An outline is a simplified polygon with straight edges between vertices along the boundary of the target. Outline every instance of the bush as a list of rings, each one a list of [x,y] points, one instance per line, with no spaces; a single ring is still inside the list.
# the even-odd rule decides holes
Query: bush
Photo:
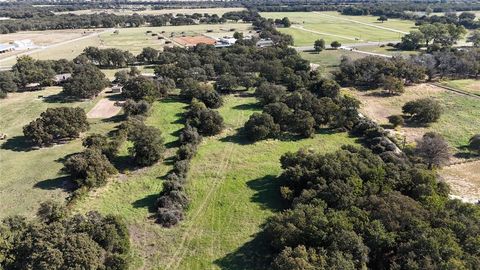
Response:
[[[207,108],[202,102],[193,101],[190,109],[187,113],[186,118],[187,116],[187,124],[197,128],[198,132],[202,135],[211,136],[220,133],[223,128],[223,119],[218,112]]]
[[[389,76],[385,78],[383,82],[383,88],[391,95],[399,95],[405,92],[404,86],[402,81],[400,79],[390,76]]]
[[[89,126],[86,115],[84,110],[80,108],[61,107],[57,108],[50,108],[41,114],[39,118],[31,122],[22,129],[25,137],[33,143],[39,146],[47,146],[64,139],[68,139],[77,138],[81,132],[88,130]]]
[[[426,124],[430,123],[435,122],[440,118],[442,111],[441,104],[440,106],[439,102],[431,98],[422,98],[424,99],[419,99],[412,101],[406,103],[402,108],[403,113],[407,115],[410,121],[422,124]]]
[[[149,109],[150,111],[151,106],[147,101],[143,100],[141,100],[137,102],[131,99],[127,99],[123,106],[124,111],[127,117],[128,116],[141,115],[145,116],[148,115]]]
[[[108,140],[108,137],[105,136],[100,134],[92,134],[84,138],[82,145],[87,148],[97,149],[98,150],[103,154],[110,160],[114,158],[118,152],[118,149],[123,140],[121,137],[117,136],[111,141]]]
[[[129,129],[129,139],[133,142],[133,146],[129,150],[131,155],[134,159],[137,164],[141,166],[148,166],[152,165],[162,159],[165,151],[164,141],[160,130],[154,127],[144,125],[143,123],[137,123],[134,128],[134,130]]]
[[[190,144],[197,145],[201,142],[202,138],[195,127],[191,127],[193,126],[187,124],[184,129],[180,132],[179,139],[180,143],[183,144]]]
[[[470,151],[477,152],[479,155],[480,153],[480,134],[477,134],[470,138],[468,147]]]
[[[402,116],[400,115],[392,115],[388,117],[389,123],[395,128],[399,126],[403,126],[404,124],[404,120]]]
[[[196,145],[190,144],[184,144],[186,145],[181,145],[178,149],[176,155],[176,159],[179,160],[189,160],[194,157],[195,154],[197,149]]]
[[[280,132],[280,126],[274,122],[274,120],[272,116],[266,113],[258,114],[260,113],[255,113],[250,116],[249,120],[245,124],[244,129],[247,136],[250,140],[255,141],[261,140],[269,138],[274,138],[278,136]]]
[[[174,209],[163,208],[159,208],[158,210],[157,217],[157,222],[163,226],[164,227],[171,227],[179,223],[184,217],[183,212],[182,210]]]
[[[71,175],[78,188],[85,187],[88,189],[99,187],[105,184],[109,176],[117,172],[116,170],[107,158],[106,156],[96,149],[86,149],[85,151],[71,156],[65,161],[63,170]]]

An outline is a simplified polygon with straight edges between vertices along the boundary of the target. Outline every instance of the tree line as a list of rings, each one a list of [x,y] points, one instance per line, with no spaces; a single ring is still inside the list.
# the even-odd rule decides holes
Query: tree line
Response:
[[[77,214],[73,216],[68,216],[65,207],[52,201],[42,202],[34,219],[28,219],[22,216],[14,216],[6,218],[0,222],[0,268],[7,270],[20,269],[49,269],[53,270],[68,269],[85,269],[88,265],[88,269],[123,270],[128,270],[131,262],[130,253],[129,231],[125,223],[121,218],[111,215],[104,216],[96,212],[90,212],[85,215]]]

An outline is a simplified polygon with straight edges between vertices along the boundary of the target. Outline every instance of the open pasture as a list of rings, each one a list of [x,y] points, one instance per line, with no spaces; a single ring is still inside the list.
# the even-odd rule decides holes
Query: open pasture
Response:
[[[72,107],[82,107],[87,112],[101,99],[102,95],[92,101],[76,102],[61,102],[55,99],[62,89],[58,87],[49,87],[41,91],[10,93],[7,98],[0,101],[0,132],[7,134],[7,139],[0,141],[0,218],[13,214],[23,214],[29,216],[34,215],[39,203],[44,200],[51,199],[61,202],[68,195],[65,190],[66,176],[59,171],[62,167],[61,160],[68,155],[80,151],[82,148],[80,139],[46,148],[36,149],[30,149],[23,136],[22,127],[35,119],[48,108],[65,106]],[[100,119],[89,119],[90,129],[87,133],[105,133],[113,129],[116,123]]]
[[[315,135],[314,138],[288,141],[274,140],[263,141],[251,144],[239,133],[239,129],[253,112],[258,112],[261,108],[254,97],[231,96],[226,96],[225,103],[219,110],[225,121],[226,129],[219,135],[204,139],[196,156],[192,161],[187,188],[191,203],[186,215],[186,219],[177,227],[166,229],[162,228],[149,219],[151,208],[161,189],[161,178],[168,170],[169,163],[156,165],[140,172],[132,172],[128,175],[118,179],[92,195],[80,204],[77,211],[98,210],[104,213],[114,213],[127,217],[132,235],[132,241],[138,253],[135,261],[145,269],[159,268],[166,269],[265,269],[264,245],[260,236],[256,235],[267,218],[283,207],[279,195],[279,183],[274,179],[281,172],[279,158],[283,153],[304,147],[324,152],[334,151],[344,144],[354,144],[354,140],[343,133],[331,134],[327,132]],[[185,104],[169,100],[164,100],[155,104],[153,114],[148,118],[147,123],[159,127],[166,138],[167,146],[176,139],[170,135],[182,127],[178,125]]]
[[[412,21],[391,19],[383,23],[377,21],[377,17],[371,16],[345,16],[335,12],[267,12],[261,13],[264,17],[276,19],[286,17],[292,21],[292,27],[278,29],[283,32],[292,35],[295,41],[295,46],[301,46],[312,45],[315,40],[323,38],[328,44],[335,39],[343,44],[349,44],[386,41],[399,41],[404,34],[414,28],[414,22]]]
[[[405,88],[406,92],[400,96],[385,96],[378,92],[381,90],[364,92],[356,91],[351,91],[362,103],[361,112],[381,124],[388,125],[388,116],[396,114],[401,114],[401,108],[406,102],[417,99],[429,97],[439,101],[443,108],[443,112],[438,122],[434,123],[427,127],[416,127],[406,126],[401,128],[398,132],[401,137],[405,136],[408,143],[412,143],[417,139],[421,138],[425,132],[434,131],[442,134],[453,148],[453,152],[462,152],[465,145],[467,145],[469,138],[475,134],[480,133],[480,104],[479,100],[475,98],[454,93],[432,85],[424,84]]]
[[[462,163],[445,167],[439,172],[444,181],[448,183],[451,189],[451,193],[455,198],[459,198],[463,200],[471,203],[475,203],[480,201],[480,160],[470,162]]]
[[[311,63],[319,65],[319,69],[322,71],[331,71],[336,69],[339,65],[342,57],[347,57],[353,60],[361,58],[366,56],[366,55],[358,53],[354,51],[340,50],[325,50],[319,53],[315,52],[300,52],[301,57],[311,62]]]

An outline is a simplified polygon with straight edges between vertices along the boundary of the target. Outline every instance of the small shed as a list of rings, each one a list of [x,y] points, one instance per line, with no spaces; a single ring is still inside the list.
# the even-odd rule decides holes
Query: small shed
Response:
[[[259,40],[256,44],[256,46],[261,48],[273,46],[274,44],[274,42],[270,39],[263,39]]]
[[[121,93],[123,88],[123,86],[116,84],[117,85],[113,85],[111,88],[112,93]]]

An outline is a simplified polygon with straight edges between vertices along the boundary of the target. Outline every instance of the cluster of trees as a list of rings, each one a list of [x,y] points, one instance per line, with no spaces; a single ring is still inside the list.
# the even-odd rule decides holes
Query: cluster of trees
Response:
[[[333,80],[322,78],[311,78],[309,85],[305,90],[301,88],[292,92],[288,92],[286,87],[269,83],[263,83],[256,90],[255,95],[264,106],[262,114],[254,113],[245,124],[244,131],[247,137],[251,140],[255,141],[270,138],[276,138],[283,133],[288,133],[305,137],[311,137],[315,132],[315,130],[326,126],[333,128],[347,129],[351,127],[358,115],[357,111],[359,104],[355,99],[340,95],[340,86]]]
[[[402,111],[408,120],[415,123],[422,124],[428,124],[437,121],[440,117],[442,112],[442,108],[440,104],[437,100],[430,98],[423,98],[407,102],[402,108]]]
[[[451,48],[455,44],[467,33],[466,29],[461,25],[439,23],[429,23],[420,25],[418,30],[414,30],[402,37],[402,40],[396,47],[403,50],[417,50],[423,47],[427,47],[428,52],[436,51],[447,48]]]
[[[340,151],[323,155],[303,150],[282,156],[281,161],[283,172],[280,178],[282,182],[281,194],[289,204],[289,208],[271,218],[266,225],[265,231],[276,254],[272,263],[273,269],[361,269],[366,268],[385,269],[439,269],[443,268],[468,269],[475,269],[480,261],[476,248],[480,231],[480,210],[479,206],[448,199],[448,187],[437,179],[434,171],[429,170],[423,165],[414,163],[405,158],[400,162],[387,158],[382,159],[368,150],[345,145]]]
[[[407,60],[401,57],[395,57],[390,59],[374,56],[370,56],[353,61],[347,58],[342,59],[339,67],[339,71],[334,74],[337,80],[341,85],[348,86],[354,86],[367,89],[374,89],[385,86],[389,92],[401,92],[402,88],[396,86],[397,82],[391,79],[401,80],[402,84],[418,83],[424,79],[426,75],[425,68],[421,65],[412,61]]]
[[[432,24],[436,23],[449,24],[461,25],[468,29],[476,29],[480,28],[480,22],[476,20],[476,16],[475,13],[469,12],[463,12],[459,15],[455,12],[449,12],[442,16],[435,15],[429,16],[423,16],[416,19],[416,25]]]
[[[5,15],[10,15],[21,18],[13,20],[4,20],[0,21],[0,34],[14,33],[20,31],[36,31],[45,30],[99,28],[126,27],[138,27],[147,24],[154,26],[160,26],[171,25],[175,26],[201,24],[217,24],[227,22],[227,17],[221,17],[216,14],[202,14],[196,13],[191,15],[187,14],[183,14],[141,15],[137,14],[127,15],[117,15],[105,12],[92,14],[83,14],[79,15],[71,14],[54,14],[48,11],[44,15],[38,12],[32,13],[17,13],[10,11],[2,13]]]
[[[99,66],[103,68],[124,68],[131,64],[135,63],[135,58],[132,53],[128,51],[124,51],[114,48],[100,49],[96,47],[88,47],[84,49],[83,53],[78,56],[74,61],[82,63],[89,62],[95,65]]]
[[[63,59],[57,60],[38,60],[34,59],[29,56],[22,56],[17,59],[17,63],[12,67],[12,71],[0,71],[0,96],[5,97],[8,92],[15,92],[19,90],[32,90],[46,86],[50,86],[59,83],[63,84],[63,93],[66,97],[80,99],[91,98],[99,94],[109,83],[104,74],[95,66],[77,57],[76,62]],[[55,74],[72,74],[67,80],[55,81]]]
[[[63,205],[48,201],[41,204],[35,219],[30,219],[20,216],[6,217],[0,224],[0,268],[5,270],[24,269],[50,269],[54,270],[67,269],[90,269],[123,270],[129,269],[131,259],[129,258],[130,246],[128,229],[124,221],[117,217],[111,215],[103,216],[97,212],[90,212],[85,216],[77,214],[69,218]]]
[[[426,80],[430,81],[439,78],[450,78],[454,79],[467,78],[476,78],[480,73],[480,51],[476,48],[469,48],[471,49],[459,50],[436,51],[431,53],[426,53],[408,58],[398,57],[394,57],[390,59],[374,56],[370,56],[353,61],[347,58],[343,58],[340,64],[339,69],[334,75],[337,81],[344,86],[355,86],[361,89],[374,89],[382,87],[391,94],[399,94],[403,93],[403,85],[418,83]]]
[[[166,176],[163,185],[163,189],[156,202],[157,214],[157,222],[165,227],[171,227],[183,220],[184,215],[184,211],[188,206],[189,201],[184,189],[186,182],[191,160],[195,155],[203,136],[211,136],[220,133],[223,128],[223,119],[219,113],[209,108],[203,103],[194,98],[191,102],[189,110],[185,114],[186,121],[185,126],[180,133],[179,140],[180,145],[174,158],[173,169]],[[211,88],[210,91],[215,91]]]
[[[23,133],[27,140],[37,146],[49,146],[55,143],[79,137],[80,133],[88,130],[89,126],[85,111],[81,108],[60,107],[58,108],[50,108],[43,112],[39,117],[23,127]]]

